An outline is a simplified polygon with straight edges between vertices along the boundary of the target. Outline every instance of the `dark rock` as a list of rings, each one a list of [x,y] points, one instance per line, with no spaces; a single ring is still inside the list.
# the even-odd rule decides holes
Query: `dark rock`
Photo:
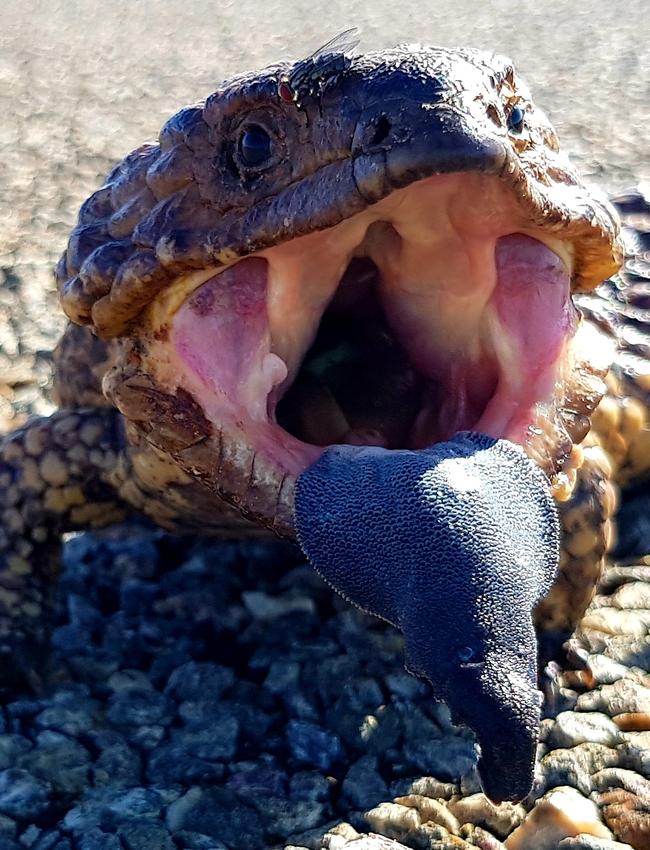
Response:
[[[26,699],[18,699],[8,704],[5,708],[9,720],[16,718],[31,718],[43,709],[43,704],[40,700],[24,698]]]
[[[16,835],[17,827],[15,820],[4,815],[0,815],[0,841],[5,838],[12,838]]]
[[[468,773],[475,767],[477,758],[474,743],[467,736],[458,734],[408,742],[404,748],[404,754],[407,759],[418,771],[439,776],[442,780],[458,779]]]
[[[197,832],[220,840],[233,850],[258,850],[262,845],[263,834],[260,819],[255,809],[241,803],[230,790],[219,788],[210,788],[203,790],[198,787],[193,787],[183,796],[170,805],[167,814],[167,824],[172,833],[182,830]]]
[[[165,737],[166,731],[165,726],[155,725],[144,725],[136,727],[131,727],[128,732],[127,739],[130,745],[137,749],[148,751],[155,749]]]
[[[359,732],[365,749],[369,754],[382,755],[389,749],[398,747],[402,737],[402,727],[400,716],[393,705],[382,706],[373,714],[366,715],[361,724]]]
[[[120,591],[120,606],[125,613],[129,615],[136,615],[149,611],[154,601],[160,592],[159,586],[148,581],[144,581],[140,579],[135,578],[125,581],[122,585]]]
[[[61,833],[57,830],[46,830],[41,832],[38,838],[29,850],[71,850],[71,846],[69,840],[63,837]],[[85,848],[79,848],[79,850],[85,850]]]
[[[107,657],[106,653],[100,650],[89,656],[81,654],[75,655],[70,655],[67,649],[65,657],[66,664],[76,676],[86,681],[93,682],[102,683],[106,682],[109,678],[119,667],[119,663],[117,659],[111,657]]]
[[[151,788],[141,787],[136,787],[105,796],[106,805],[116,817],[118,821],[127,818],[156,818],[160,816],[162,810],[165,805],[165,801],[161,793]]]
[[[388,673],[384,678],[386,685],[391,693],[403,699],[413,700],[426,696],[430,689],[427,683],[409,674],[404,670]]]
[[[265,832],[269,838],[283,839],[295,832],[313,828],[324,820],[325,806],[321,802],[301,800],[288,800],[284,798],[268,797],[266,798],[254,798],[252,801],[258,811]]]
[[[292,693],[297,689],[300,676],[301,666],[298,662],[282,659],[272,662],[267,676],[264,682],[264,687],[272,693],[280,695]]]
[[[4,734],[0,736],[0,769],[6,769],[10,767],[16,766],[18,759],[32,748],[32,743],[28,739],[21,735],[13,734]]]
[[[329,799],[332,788],[332,783],[325,778],[320,772],[314,771],[301,771],[292,775],[290,781],[290,795],[294,800],[317,801],[323,802]]]
[[[168,725],[173,717],[174,709],[171,700],[163,694],[151,689],[134,688],[116,692],[109,699],[107,709],[107,719],[114,724],[121,726]]]
[[[118,833],[126,850],[174,850],[175,845],[167,829],[160,823],[137,822],[120,827]]]
[[[386,783],[377,771],[378,759],[372,756],[365,756],[352,765],[348,771],[342,785],[342,791],[355,809],[365,810],[371,808],[388,797],[388,789]]]
[[[217,839],[199,833],[182,830],[174,834],[174,838],[181,850],[229,850],[226,846]]]
[[[305,721],[291,720],[287,726],[287,741],[292,754],[298,761],[316,766],[322,770],[327,770],[343,756],[343,748],[339,737],[334,733],[328,731],[312,723]]]
[[[70,692],[65,690],[56,693],[52,699],[47,701],[46,706],[38,715],[35,720],[36,725],[43,729],[51,729],[65,734],[72,737],[77,737],[91,730],[97,722],[99,715],[99,703],[82,693]]]
[[[167,802],[160,792],[150,788],[136,787],[124,790],[102,789],[88,794],[86,799],[68,811],[63,821],[64,829],[76,835],[82,835],[93,829],[114,832],[118,826],[133,821],[139,822],[143,819],[158,819]]]
[[[286,797],[287,785],[287,775],[284,771],[263,762],[244,762],[230,766],[232,774],[227,783],[228,787],[242,798],[257,797],[264,799],[268,797]]]
[[[147,778],[151,783],[173,785],[177,783],[184,784],[191,784],[197,782],[216,782],[221,780],[225,773],[225,766],[220,763],[212,763],[191,755],[181,746],[176,743],[164,743],[154,749],[149,756],[147,771]]]
[[[90,767],[90,754],[80,743],[60,733],[47,730],[37,735],[35,748],[20,758],[19,766],[38,778],[47,781],[57,794],[71,795],[79,794],[87,787]]]
[[[48,785],[22,769],[12,768],[0,772],[0,813],[21,821],[28,821],[40,818],[48,809],[50,804],[49,797],[50,789]]]
[[[165,688],[165,693],[180,702],[188,700],[193,701],[217,701],[234,683],[234,674],[231,669],[209,662],[202,662],[190,661],[176,668],[171,674]]]
[[[361,733],[362,725],[366,716],[373,715],[384,702],[384,697],[380,687],[374,679],[368,678],[357,678],[352,682],[346,684],[343,688],[333,707],[327,714],[328,726],[336,730],[339,735],[347,745],[361,750],[365,749]]]
[[[114,692],[134,689],[149,690],[154,688],[147,674],[143,671],[135,669],[119,670],[112,674],[107,681],[107,685],[110,690]]]
[[[98,829],[93,829],[81,835],[78,840],[78,850],[123,850],[119,837],[115,834],[104,832]]]
[[[210,761],[232,759],[235,753],[237,737],[239,732],[239,725],[237,719],[227,714],[223,714],[215,725],[201,726],[195,725],[181,729],[172,729],[171,745],[176,746],[190,755]]]
[[[265,738],[267,732],[273,722],[273,717],[250,702],[232,701],[227,701],[222,703],[223,712],[227,711],[235,718],[241,730],[242,734],[249,736],[256,741]]]
[[[138,785],[141,769],[141,758],[138,752],[129,746],[123,736],[111,730],[106,730],[92,736],[94,746],[101,750],[92,768],[94,787],[100,787],[110,785],[115,788]]]

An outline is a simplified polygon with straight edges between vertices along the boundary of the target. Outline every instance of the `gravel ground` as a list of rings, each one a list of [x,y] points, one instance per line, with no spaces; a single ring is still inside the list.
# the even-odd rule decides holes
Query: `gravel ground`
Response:
[[[68,542],[60,591],[60,617],[46,690],[37,696],[13,694],[0,713],[0,850],[224,850],[278,846],[362,850],[474,847],[518,849],[588,850],[650,847],[650,562],[610,569],[583,634],[573,644],[567,669],[550,675],[537,787],[527,806],[492,806],[477,790],[472,742],[464,731],[451,727],[444,708],[432,702],[427,688],[402,672],[400,637],[388,627],[356,613],[332,596],[292,548],[273,544],[202,544],[131,526],[104,537],[82,536]],[[148,137],[181,105],[204,96],[228,73],[311,51],[329,36],[353,24],[360,26],[363,50],[409,40],[492,48],[512,55],[585,173],[606,188],[617,189],[650,175],[650,21],[645,0],[623,2],[438,2],[422,14],[422,4],[347,3],[341,0],[278,3],[185,1],[34,2],[0,7],[0,220],[0,418],[7,429],[32,412],[47,412],[51,347],[63,325],[51,286],[51,270],[82,202],[118,158]],[[565,838],[577,822],[592,838]]]

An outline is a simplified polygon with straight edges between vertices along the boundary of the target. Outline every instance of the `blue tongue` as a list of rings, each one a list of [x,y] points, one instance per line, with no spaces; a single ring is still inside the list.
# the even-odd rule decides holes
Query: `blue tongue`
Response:
[[[546,477],[517,445],[476,433],[462,432],[452,440],[419,451],[389,450],[375,447],[333,446],[298,478],[295,499],[295,524],[298,542],[313,566],[333,588],[354,604],[400,627],[410,616],[406,607],[415,600],[408,598],[422,581],[429,587],[428,594],[437,589],[443,597],[449,597],[455,586],[482,575],[479,584],[494,591],[510,582],[516,582],[518,604],[531,608],[549,590],[557,569],[559,546],[559,519]]]
[[[478,766],[486,793],[495,800],[520,799],[528,794],[532,781],[540,708],[536,682],[536,645],[532,611],[554,581],[559,555],[559,519],[546,477],[516,444],[467,431],[446,442],[421,451],[390,451],[374,447],[332,446],[298,478],[295,497],[295,524],[298,542],[313,566],[333,588],[353,604],[394,624],[404,632],[407,668],[431,681],[436,697],[447,701],[454,717],[468,724],[478,737],[482,753]]]

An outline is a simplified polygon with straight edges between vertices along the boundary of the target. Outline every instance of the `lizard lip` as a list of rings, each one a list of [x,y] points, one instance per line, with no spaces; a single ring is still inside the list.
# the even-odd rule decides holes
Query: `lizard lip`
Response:
[[[565,345],[576,325],[570,297],[570,255],[563,244],[527,227],[507,190],[494,177],[467,174],[435,176],[399,191],[336,227],[302,237],[243,259],[221,271],[194,276],[171,320],[174,381],[192,393],[213,423],[233,434],[287,475],[296,476],[317,459],[325,446],[338,443],[381,445],[390,448],[420,448],[448,438],[459,430],[471,429],[524,444],[540,404],[552,395]]]

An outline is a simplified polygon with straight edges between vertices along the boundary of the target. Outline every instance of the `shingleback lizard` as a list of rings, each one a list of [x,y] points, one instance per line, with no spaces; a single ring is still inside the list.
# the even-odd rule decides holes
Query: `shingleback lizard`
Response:
[[[72,321],[57,348],[55,392],[61,409],[51,417],[33,419],[1,443],[0,616],[5,680],[32,666],[47,633],[49,600],[62,532],[115,522],[134,508],[168,529],[232,535],[267,530],[295,537],[295,482],[333,445],[377,447],[396,459],[400,448],[418,456],[469,431],[520,447],[521,463],[533,462],[558,505],[563,530],[558,578],[534,612],[539,634],[569,635],[589,603],[611,538],[618,486],[644,479],[650,465],[650,433],[647,426],[646,293],[641,284],[618,277],[595,295],[587,294],[618,270],[624,256],[617,214],[606,200],[583,184],[560,147],[554,130],[507,59],[486,52],[410,46],[359,56],[328,50],[295,64],[282,64],[226,82],[203,103],[183,109],[165,124],[158,141],[129,153],[84,205],[56,273],[62,306]],[[530,737],[524,750],[510,753],[511,767],[525,761],[523,778],[493,765],[485,778],[494,798],[520,798],[530,786]],[[497,714],[516,715],[507,695],[472,726],[485,747]],[[380,525],[400,526],[401,493],[385,493]],[[396,580],[393,590],[409,609],[409,591]],[[519,499],[504,473],[502,497]],[[432,576],[431,593],[446,592]]]

